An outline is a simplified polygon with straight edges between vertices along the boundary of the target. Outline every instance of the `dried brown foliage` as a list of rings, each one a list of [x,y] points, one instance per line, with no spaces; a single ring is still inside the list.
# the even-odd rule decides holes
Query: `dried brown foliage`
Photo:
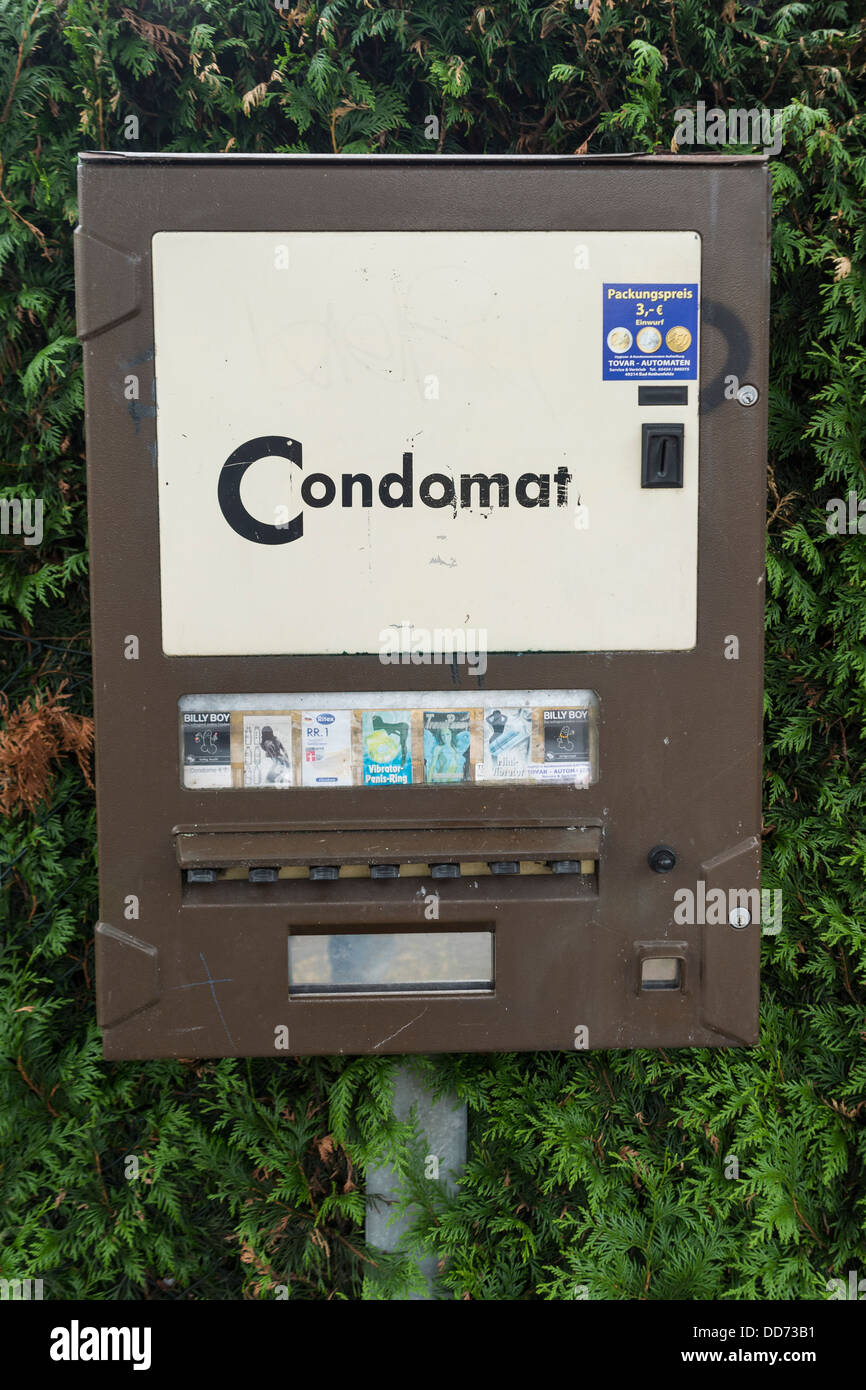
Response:
[[[90,765],[93,740],[93,719],[70,711],[65,703],[69,697],[62,682],[56,691],[36,694],[24,700],[17,708],[10,710],[7,695],[0,693],[0,803],[0,814],[8,815],[23,806],[32,812],[48,792],[52,774],[52,763],[70,753],[74,754],[87,784],[92,787]]]
[[[172,42],[181,48],[187,46],[184,37],[165,26],[145,19],[126,8],[122,8],[121,13],[124,19],[145,42],[149,43],[176,74],[182,71],[182,59],[172,46]]]

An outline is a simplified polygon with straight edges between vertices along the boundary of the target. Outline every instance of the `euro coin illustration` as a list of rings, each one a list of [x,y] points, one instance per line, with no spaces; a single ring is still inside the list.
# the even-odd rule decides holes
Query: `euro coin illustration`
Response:
[[[632,344],[632,336],[629,330],[624,328],[615,328],[608,333],[607,340],[607,344],[610,351],[620,354],[627,352],[630,348]]]
[[[683,326],[674,326],[667,332],[665,340],[667,346],[670,351],[676,353],[681,353],[686,351],[690,347],[692,340],[692,336],[689,330]]]
[[[645,353],[651,353],[657,351],[661,344],[662,340],[660,332],[654,327],[649,326],[640,330],[637,335],[637,344],[640,350]]]

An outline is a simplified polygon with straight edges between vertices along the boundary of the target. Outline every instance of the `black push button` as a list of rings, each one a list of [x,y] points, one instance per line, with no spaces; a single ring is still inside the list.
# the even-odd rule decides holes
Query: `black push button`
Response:
[[[456,863],[438,863],[430,865],[431,877],[438,879],[455,879],[461,876],[460,864]]]
[[[649,851],[647,858],[650,867],[657,873],[666,873],[671,871],[677,863],[675,851],[668,846],[658,845]]]
[[[399,865],[393,864],[375,864],[370,866],[370,875],[371,879],[395,879],[399,877]]]
[[[564,859],[563,860],[549,861],[549,866],[554,874],[581,874],[581,861]]]
[[[683,488],[683,424],[661,424],[654,423],[642,425],[642,488]]]
[[[210,883],[216,881],[217,877],[217,870],[214,868],[191,868],[186,871],[186,881],[189,883]]]
[[[314,882],[331,881],[339,879],[339,866],[333,865],[312,865],[309,870],[309,879]]]
[[[520,866],[518,861],[494,861],[489,863],[490,872],[494,875],[517,875],[520,871]]]
[[[251,867],[248,872],[248,881],[252,883],[269,883],[278,881],[279,871],[278,867]]]

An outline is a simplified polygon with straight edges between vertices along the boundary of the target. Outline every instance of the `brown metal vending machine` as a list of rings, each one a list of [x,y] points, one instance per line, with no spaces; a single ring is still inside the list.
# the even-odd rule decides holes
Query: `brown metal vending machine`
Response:
[[[738,1045],[757,1040],[763,569],[769,268],[769,175],[762,158],[140,155],[82,154],[76,288],[85,363],[96,709],[101,918],[96,929],[99,1020],[107,1058]]]

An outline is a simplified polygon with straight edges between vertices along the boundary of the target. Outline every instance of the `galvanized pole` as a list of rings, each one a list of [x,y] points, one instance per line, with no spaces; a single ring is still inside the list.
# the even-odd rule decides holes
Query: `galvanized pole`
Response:
[[[415,1106],[419,1130],[425,1140],[425,1162],[430,1171],[430,1181],[438,1182],[450,1195],[456,1191],[460,1174],[465,1166],[467,1146],[467,1109],[452,1092],[437,1099],[408,1067],[401,1066],[396,1075],[394,1098],[394,1114],[399,1121],[408,1121]],[[399,1179],[391,1165],[370,1167],[367,1174],[365,1231],[367,1243],[384,1251],[395,1252],[405,1248],[405,1234],[414,1217],[413,1209],[409,1206],[403,1215],[394,1215],[394,1207],[402,1193]],[[417,1262],[427,1284],[427,1293],[409,1293],[408,1301],[433,1300],[437,1267],[437,1257],[429,1256]]]

